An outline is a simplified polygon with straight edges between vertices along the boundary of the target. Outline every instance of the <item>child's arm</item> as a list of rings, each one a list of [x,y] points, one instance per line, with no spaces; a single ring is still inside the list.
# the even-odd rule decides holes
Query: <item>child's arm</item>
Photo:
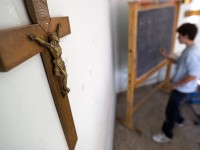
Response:
[[[168,55],[167,54],[166,49],[164,48],[160,48],[160,52],[163,57],[172,63],[176,63],[176,59]]]

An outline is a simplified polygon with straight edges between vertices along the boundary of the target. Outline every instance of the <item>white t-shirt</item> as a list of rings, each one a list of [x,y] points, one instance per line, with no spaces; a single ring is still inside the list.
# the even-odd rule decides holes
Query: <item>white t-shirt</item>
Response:
[[[193,46],[187,47],[185,48],[182,53],[180,57],[177,59],[176,64],[177,64],[176,69],[173,80],[174,83],[178,82],[183,79],[189,75],[195,76],[196,78],[196,79],[189,82],[183,85],[178,87],[176,90],[177,90],[184,93],[191,93],[196,91],[198,84],[197,85],[197,80],[200,79],[200,48],[195,44],[191,45]]]

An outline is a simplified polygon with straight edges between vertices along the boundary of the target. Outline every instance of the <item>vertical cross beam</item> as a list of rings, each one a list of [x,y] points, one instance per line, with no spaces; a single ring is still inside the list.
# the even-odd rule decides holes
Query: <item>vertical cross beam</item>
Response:
[[[48,50],[44,50],[41,54],[41,55],[46,73],[50,87],[54,101],[55,104],[58,112],[65,136],[70,150],[73,150],[75,146],[77,140],[77,136],[73,120],[69,102],[67,94],[64,98],[60,91],[60,79],[56,76],[54,75],[53,62],[52,56]],[[51,19],[49,15],[48,8],[46,0],[25,0],[29,14],[33,23],[38,23],[46,33],[51,32],[55,32],[56,28],[58,24],[61,24],[61,20],[62,18]],[[68,23],[67,25],[61,27],[64,28],[70,28]],[[61,35],[63,34],[61,29]],[[47,37],[46,35],[46,39],[47,41]]]

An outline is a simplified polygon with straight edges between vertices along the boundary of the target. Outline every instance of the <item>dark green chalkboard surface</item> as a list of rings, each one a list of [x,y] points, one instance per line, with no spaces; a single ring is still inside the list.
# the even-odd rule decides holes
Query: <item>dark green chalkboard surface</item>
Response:
[[[168,53],[171,49],[173,36],[174,21],[175,13],[175,8],[174,6],[170,6],[168,7],[153,9],[142,10],[138,12],[138,21],[137,26],[138,24],[137,37],[137,43],[136,52],[137,56],[136,73],[136,78],[138,78],[146,73],[160,63],[163,59],[159,52],[159,48],[163,47],[167,49]]]

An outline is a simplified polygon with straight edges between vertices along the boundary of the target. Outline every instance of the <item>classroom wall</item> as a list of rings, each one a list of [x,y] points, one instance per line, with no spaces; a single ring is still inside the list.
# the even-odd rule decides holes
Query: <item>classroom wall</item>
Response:
[[[195,40],[196,43],[200,46],[199,42],[200,44],[200,16],[197,16],[185,17],[184,14],[187,10],[199,10],[200,8],[200,1],[198,0],[193,0],[191,4],[185,4],[181,6],[181,8],[179,16],[180,16],[179,19],[178,25],[182,25],[180,24],[187,22],[195,23],[199,29],[199,31]],[[180,55],[180,52],[181,54],[183,48],[185,47],[179,43],[177,39],[176,41],[175,50],[176,55]]]
[[[128,52],[127,54],[128,48],[128,4],[129,0],[112,0],[111,10],[112,18],[112,35],[114,52],[115,70],[115,85],[116,93],[126,91],[127,87],[127,83],[128,77],[127,79],[128,69],[127,65],[128,59]],[[191,10],[200,9],[200,1],[198,0],[193,0],[191,4],[182,4],[181,7],[179,17],[178,25],[182,24],[184,22],[192,22],[197,24],[200,30],[200,25],[199,16],[194,17],[190,17],[184,18],[184,14],[186,10]],[[164,66],[164,68],[154,74],[148,79],[144,81],[142,85],[150,84],[153,83],[158,82],[164,79],[165,75],[166,68]],[[177,40],[175,42],[175,47],[174,49],[175,55],[180,55],[181,52],[184,47],[184,46],[179,44]],[[197,39],[196,38],[197,43],[200,43],[200,34],[198,34]],[[174,66],[172,66],[171,75],[173,75],[174,70]],[[131,2],[135,1],[136,0],[131,0]]]
[[[128,74],[127,65],[127,61],[128,55],[127,51],[128,47],[128,4],[129,0],[111,0],[111,13],[112,37],[113,48],[114,54],[113,52],[114,60],[114,66],[115,72],[114,76],[115,82],[115,89],[116,93],[119,92],[125,91],[127,87],[127,72]],[[133,1],[135,0],[131,0]]]
[[[76,128],[78,136],[78,141],[76,146],[76,150],[112,150],[115,109],[115,97],[113,73],[113,62],[111,36],[110,11],[109,13],[110,2],[106,0],[87,0],[83,1],[77,0],[61,0],[57,1],[53,0],[48,0],[49,9],[51,17],[65,16],[69,16],[71,29],[71,35],[61,39],[60,44],[63,50],[63,58],[66,64],[68,75],[68,85],[71,90],[69,94],[69,98]],[[36,55],[22,64],[8,72],[4,73],[0,72],[0,150],[66,150],[68,149],[51,94],[42,63],[40,55]],[[0,29],[5,29],[30,24],[29,18],[26,12],[23,0],[5,0],[0,2]]]

